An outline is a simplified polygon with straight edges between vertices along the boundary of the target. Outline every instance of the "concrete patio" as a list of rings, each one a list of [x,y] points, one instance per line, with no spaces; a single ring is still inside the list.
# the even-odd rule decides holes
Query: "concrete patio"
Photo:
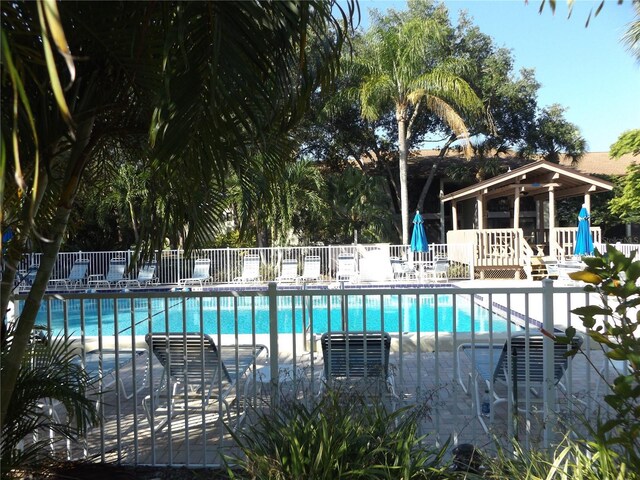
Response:
[[[103,396],[104,423],[90,431],[85,444],[71,445],[71,457],[131,464],[209,466],[221,463],[221,454],[235,454],[234,442],[225,424],[234,428],[240,415],[244,413],[242,400],[233,402],[229,414],[229,421],[221,422],[217,402],[188,416],[177,414],[163,430],[153,435],[140,404],[144,391],[129,400],[117,399],[116,390],[112,389]],[[515,420],[507,414],[506,409],[495,411],[493,420],[485,419],[490,427],[489,434],[485,432],[475,413],[470,396],[465,393],[458,382],[453,352],[431,352],[401,357],[395,351],[389,359],[396,374],[396,388],[401,399],[399,407],[424,402],[430,407],[429,413],[420,426],[422,434],[428,434],[427,442],[440,445],[450,438],[453,445],[469,442],[490,451],[495,441],[507,442],[516,435],[528,445],[542,444],[543,425],[555,421],[551,418],[544,420],[540,412],[518,415],[518,429],[510,430],[507,422]],[[572,362],[570,372],[570,396],[559,395],[558,402],[562,419],[554,429],[555,439],[567,433],[569,421],[579,432],[582,418],[588,418],[602,401],[606,386],[602,385],[596,392],[598,377],[583,355],[578,355]],[[280,402],[284,404],[296,397],[302,402],[304,393],[315,396],[319,386],[319,373],[322,368],[321,359],[314,364],[313,377],[308,354],[298,358],[298,367],[303,368],[308,375],[304,377],[297,376],[295,383],[287,376],[282,377]],[[253,394],[249,393],[249,402],[259,408],[270,408],[269,385],[263,385]],[[590,359],[598,368],[604,364],[601,352],[590,351]],[[240,427],[245,429],[256,419],[250,408]],[[460,361],[460,370],[464,379],[471,368],[469,361]],[[59,443],[56,447],[59,455],[65,455],[66,447]],[[243,394],[244,384],[239,384],[239,392]],[[260,362],[259,368],[264,367],[266,362]]]

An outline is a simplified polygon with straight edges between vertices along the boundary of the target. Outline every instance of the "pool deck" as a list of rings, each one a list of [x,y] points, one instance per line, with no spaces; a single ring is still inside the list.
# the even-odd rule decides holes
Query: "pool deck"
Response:
[[[117,400],[113,388],[104,395],[102,405],[105,420],[102,425],[91,430],[87,438],[87,457],[96,461],[101,459],[130,464],[188,464],[193,466],[217,464],[221,462],[220,452],[234,453],[232,438],[220,420],[216,403],[196,412],[188,417],[178,413],[167,427],[152,439],[151,430],[141,407],[144,391],[129,400]],[[453,446],[460,443],[471,443],[487,450],[492,449],[496,440],[506,441],[517,432],[530,443],[542,442],[541,426],[545,423],[540,412],[520,417],[520,429],[528,428],[528,435],[524,435],[524,431],[508,430],[506,409],[496,408],[493,419],[483,419],[489,426],[489,433],[485,432],[468,394],[464,392],[458,380],[458,372],[455,367],[455,353],[443,351],[400,356],[397,352],[391,352],[390,363],[395,374],[396,389],[400,399],[397,406],[426,404],[428,415],[420,424],[421,433],[428,434],[427,443],[441,445],[450,438]],[[584,355],[573,358],[571,370],[570,396],[559,396],[559,404],[563,411],[562,418],[570,420],[567,405],[579,406],[578,414],[593,413],[604,395],[604,388],[597,389],[598,382]],[[310,355],[299,356],[297,366],[305,368],[306,375],[293,382],[290,378],[281,380],[281,394],[287,399],[318,391],[320,374],[322,367],[321,357],[314,361],[313,371],[310,365]],[[242,398],[231,405],[229,426],[234,427],[238,418],[245,411]],[[464,383],[471,368],[467,359],[461,358],[459,370]],[[270,404],[268,388],[261,388],[258,395],[258,406]],[[600,352],[592,352],[589,360],[599,367],[604,363]],[[82,458],[84,444],[72,446],[73,458]],[[245,429],[252,423],[252,417],[250,413],[240,427]],[[566,434],[566,428],[559,424],[558,435]],[[258,369],[267,365],[268,359],[261,359]],[[241,395],[244,390],[244,384],[239,384],[238,391]],[[569,398],[580,398],[579,403],[569,402]],[[282,357],[283,362],[292,361],[291,357]],[[63,454],[62,446],[58,445],[59,454]]]

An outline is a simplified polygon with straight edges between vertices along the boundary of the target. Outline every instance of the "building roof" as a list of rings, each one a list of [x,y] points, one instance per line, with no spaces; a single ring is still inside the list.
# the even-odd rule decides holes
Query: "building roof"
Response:
[[[633,163],[640,162],[640,157],[629,154],[623,156],[618,159],[612,159],[607,152],[587,152],[576,165],[571,165],[571,159],[562,154],[560,160],[560,165],[567,167],[571,167],[585,174],[609,176],[621,176],[626,174],[627,167]],[[424,163],[425,167],[429,169],[437,159],[439,151],[438,149],[432,149],[428,150],[414,150],[410,152],[408,163],[413,166],[418,166]],[[458,162],[462,164],[469,162],[455,149],[449,149],[445,155],[446,162],[441,165],[441,170],[446,168],[452,162]],[[519,165],[527,160],[517,157],[513,151],[499,158],[507,165]],[[376,158],[376,154],[370,151],[370,156],[360,158],[362,162],[366,165]],[[528,160],[534,162],[535,157]]]
[[[616,176],[625,175],[627,167],[632,163],[640,161],[640,157],[634,156],[630,154],[624,155],[618,159],[612,159],[607,152],[589,152],[584,155],[574,168],[584,173],[590,174]],[[566,166],[571,166],[571,161],[566,157],[562,157],[559,164]]]
[[[451,193],[442,196],[442,201],[459,201],[477,197],[481,194],[487,199],[514,195],[516,188],[521,194],[535,196],[542,195],[547,196],[550,188],[552,187],[556,198],[562,198],[580,196],[588,193],[593,194],[612,190],[614,186],[611,182],[583,173],[573,168],[541,160],[538,160],[508,172]]]

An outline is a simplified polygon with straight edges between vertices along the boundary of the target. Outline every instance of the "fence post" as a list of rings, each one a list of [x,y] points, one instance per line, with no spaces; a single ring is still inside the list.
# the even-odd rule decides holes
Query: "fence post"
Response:
[[[554,371],[554,340],[547,335],[543,335],[543,405],[544,425],[543,444],[544,448],[550,447],[556,423],[556,389]],[[554,293],[553,280],[547,278],[542,281],[543,299],[543,326],[544,332],[554,334]]]
[[[278,311],[276,290],[277,282],[269,282],[268,287],[269,311],[269,318],[270,352],[271,392],[271,399],[272,407],[277,407],[279,398],[278,391],[279,387],[278,383],[279,377],[279,365],[278,336]]]

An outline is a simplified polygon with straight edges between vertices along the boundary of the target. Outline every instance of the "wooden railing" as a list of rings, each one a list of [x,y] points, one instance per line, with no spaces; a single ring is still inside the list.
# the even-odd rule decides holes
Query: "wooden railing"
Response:
[[[471,243],[474,247],[475,266],[480,268],[485,267],[498,267],[502,266],[510,268],[519,267],[523,265],[522,260],[523,256],[527,251],[523,244],[526,244],[522,229],[518,228],[516,229],[495,229],[473,230],[455,230],[447,232],[447,240],[450,245],[452,243],[463,244]]]
[[[549,252],[550,256],[554,257],[563,262],[568,257],[573,256],[577,233],[577,227],[561,227],[559,228],[552,228],[551,231],[549,246]],[[601,244],[601,231],[600,227],[590,227],[591,233],[594,244]]]

